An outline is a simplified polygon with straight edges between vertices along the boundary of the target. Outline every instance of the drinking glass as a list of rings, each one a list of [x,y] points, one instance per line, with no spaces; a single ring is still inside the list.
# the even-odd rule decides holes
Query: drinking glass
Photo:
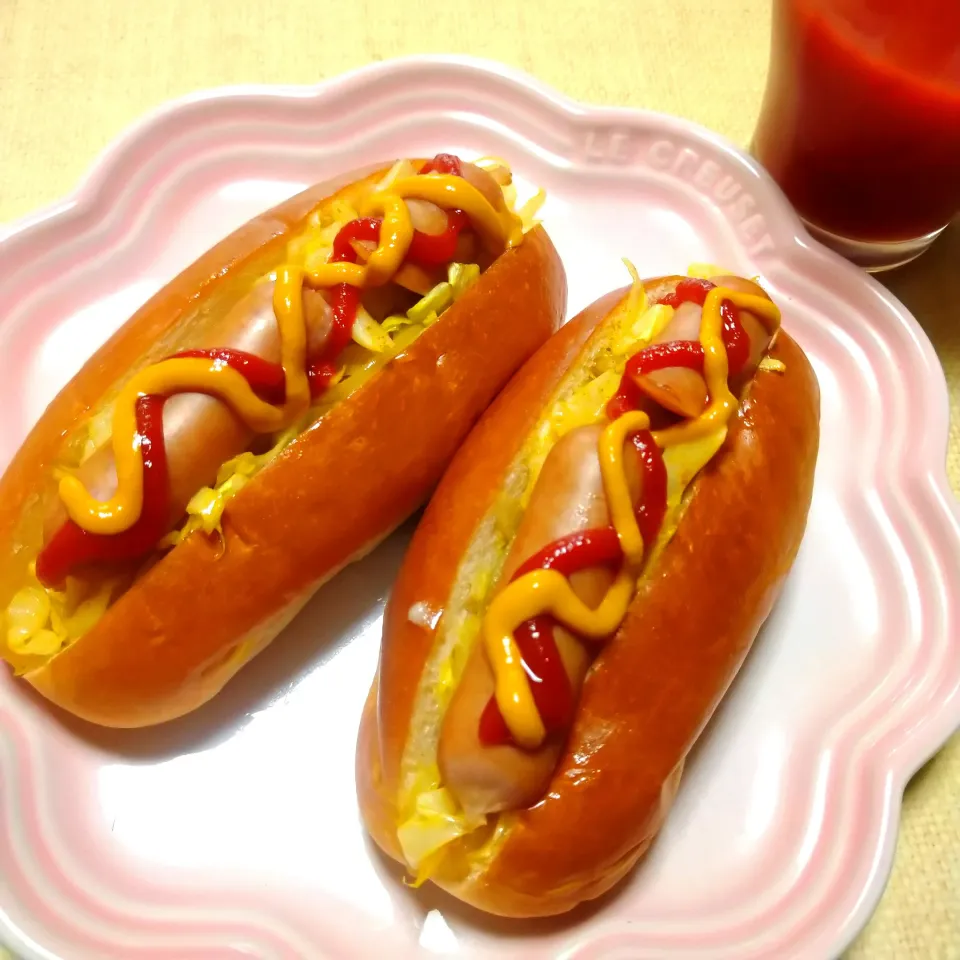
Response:
[[[753,153],[771,173],[814,235],[868,270],[884,270],[908,262],[926,250],[960,208],[960,0],[773,0],[773,29],[768,83],[753,143]]]

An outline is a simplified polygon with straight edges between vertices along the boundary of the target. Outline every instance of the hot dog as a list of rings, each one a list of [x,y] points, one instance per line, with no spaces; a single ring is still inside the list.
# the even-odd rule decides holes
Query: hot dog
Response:
[[[474,421],[517,367],[559,326],[565,303],[565,280],[556,252],[528,209],[516,209],[510,173],[501,163],[481,167],[442,153],[432,160],[402,160],[352,181],[331,195],[320,185],[262,215],[212,249],[147,303],[90,360],[49,406],[0,481],[0,654],[33,686],[64,709],[95,723],[126,728],[167,721],[203,704],[271,640],[322,583],[389,533],[422,502]]]
[[[705,276],[659,278],[607,295],[570,322],[527,363],[483,417],[454,459],[420,523],[387,608],[379,668],[362,719],[357,755],[358,794],[365,823],[375,842],[420,882],[431,880],[481,910],[515,918],[558,914],[608,890],[636,864],[662,823],[680,782],[684,760],[741,665],[793,562],[806,524],[819,438],[819,390],[813,370],[800,348],[780,327],[780,311],[756,282],[715,271]]]

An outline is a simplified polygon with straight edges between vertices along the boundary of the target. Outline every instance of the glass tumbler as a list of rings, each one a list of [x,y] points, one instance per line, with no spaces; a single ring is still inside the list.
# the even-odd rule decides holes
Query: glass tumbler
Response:
[[[773,0],[773,25],[769,78],[752,149],[756,158],[770,171],[813,234],[869,271],[902,265],[922,253],[960,209],[960,0]]]

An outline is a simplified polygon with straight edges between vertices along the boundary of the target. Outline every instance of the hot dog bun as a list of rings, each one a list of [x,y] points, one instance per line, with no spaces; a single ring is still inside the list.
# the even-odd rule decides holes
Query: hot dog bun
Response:
[[[446,855],[428,871],[430,880],[480,910],[513,918],[559,914],[608,890],[630,870],[657,834],[677,790],[684,760],[732,680],[776,598],[799,547],[810,503],[819,434],[819,390],[813,370],[797,344],[781,330],[768,354],[785,369],[757,374],[746,388],[723,445],[689,488],[677,529],[644,573],[620,630],[601,648],[581,690],[575,720],[543,798],[528,808],[488,818],[486,826],[451,844]],[[423,708],[434,692],[425,675],[441,652],[445,624],[464,622],[471,599],[468,586],[504,560],[519,520],[495,512],[503,490],[521,489],[531,437],[548,403],[609,336],[607,320],[626,294],[618,291],[599,300],[564,327],[525,366],[486,413],[454,459],[421,521],[386,609],[379,670],[361,722],[356,771],[360,806],[369,833],[385,853],[404,863],[398,832],[400,791],[410,787],[411,761],[425,737],[410,725],[414,714],[438,726],[444,718]],[[681,278],[669,277],[645,282],[648,297],[655,300],[674,289]]]
[[[333,406],[231,499],[224,517],[223,540],[194,533],[148,567],[87,633],[41,665],[31,664],[24,677],[49,700],[84,719],[107,726],[134,727],[167,721],[195,709],[214,695],[285,626],[322,582],[375,546],[423,501],[474,421],[514,371],[558,326],[565,306],[566,284],[558,256],[542,228],[536,227],[518,245],[502,254],[437,321],[346,399]],[[151,299],[88,362],[51,403],[0,481],[0,609],[4,608],[24,578],[26,561],[38,550],[43,525],[43,502],[51,497],[50,469],[67,434],[77,429],[136,370],[168,354],[184,324],[203,324],[281,262],[286,244],[330,191],[314,187],[249,222],[209,251]],[[384,176],[383,168],[364,181]]]

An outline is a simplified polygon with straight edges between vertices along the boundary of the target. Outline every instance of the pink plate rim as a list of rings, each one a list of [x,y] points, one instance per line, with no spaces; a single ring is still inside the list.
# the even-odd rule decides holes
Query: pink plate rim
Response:
[[[137,174],[148,164],[153,143],[185,142],[203,126],[204,131],[278,114],[281,122],[291,122],[297,102],[330,110],[319,122],[339,123],[337,104],[347,100],[355,104],[363,91],[436,89],[438,81],[453,78],[476,85],[478,99],[506,100],[525,109],[524,120],[536,119],[523,137],[533,148],[559,157],[557,129],[659,130],[723,156],[751,181],[753,192],[776,237],[779,262],[788,261],[790,270],[822,286],[824,276],[847,288],[869,291],[881,322],[917,354],[909,370],[917,379],[904,388],[913,411],[896,410],[888,446],[871,466],[875,474],[886,470],[884,490],[899,524],[911,526],[928,538],[929,564],[960,557],[960,514],[946,477],[949,398],[944,374],[928,337],[906,308],[877,282],[812,239],[772,180],[751,157],[711,132],[682,119],[636,109],[591,106],[574,101],[521,72],[493,62],[464,57],[416,56],[366,66],[313,86],[234,86],[191,94],[150,112],[106,148],[76,189],[65,198],[0,230],[0,303],[20,284],[38,250],[77,238],[101,222],[134,219],[148,202],[150,179]],[[806,949],[838,954],[847,946],[866,922],[881,896],[892,862],[903,790],[909,778],[960,726],[960,662],[931,658],[922,663],[926,676],[903,677],[902,687],[832,736],[830,746],[847,767],[847,795],[839,804],[850,829],[833,829],[838,841],[862,844],[834,853],[832,888],[824,887],[817,900],[822,914],[801,916],[784,908],[783,935],[794,931]],[[34,735],[0,702],[0,756],[21,756],[24,770],[36,766]],[[956,639],[958,611],[948,592],[936,598],[942,608],[935,619],[945,637]],[[244,922],[251,943],[270,943],[278,928],[258,925],[260,919],[253,910]],[[629,934],[616,934],[592,945],[619,954],[629,948]],[[5,803],[0,804],[0,843],[16,829],[16,818]],[[851,889],[852,862],[870,860],[866,883]],[[18,939],[16,949],[29,958],[53,957],[41,947]],[[901,456],[910,422],[924,422],[924,430],[911,435],[910,461]],[[0,902],[0,941],[12,935]],[[864,824],[878,825],[865,839]]]

